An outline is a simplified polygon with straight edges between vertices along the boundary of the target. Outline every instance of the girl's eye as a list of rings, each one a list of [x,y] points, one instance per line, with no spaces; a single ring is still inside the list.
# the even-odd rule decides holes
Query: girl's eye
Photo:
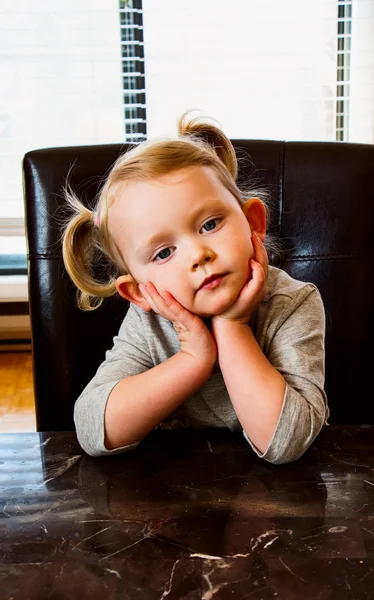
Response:
[[[154,257],[153,262],[157,262],[158,260],[162,260],[167,258],[171,255],[170,248],[164,248]],[[206,227],[207,231],[211,231],[215,229],[217,226],[218,222],[222,220],[221,218],[214,218],[216,219],[211,219],[205,223],[202,227],[202,228]]]
[[[205,223],[202,227],[207,227],[207,230],[210,231],[214,230],[216,228],[217,224],[220,219],[211,219]],[[213,225],[213,226],[210,225],[214,224]]]
[[[162,259],[161,260],[169,257],[169,255],[166,255],[163,253],[170,252],[170,248],[164,248],[157,254],[153,260],[155,261],[158,258]]]

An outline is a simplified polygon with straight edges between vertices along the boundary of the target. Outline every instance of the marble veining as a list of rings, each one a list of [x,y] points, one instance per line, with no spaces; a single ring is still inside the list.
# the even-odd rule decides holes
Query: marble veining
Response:
[[[302,458],[288,465],[271,465],[256,457],[241,435],[227,430],[154,431],[134,452],[114,457],[90,458],[81,451],[74,433],[0,434],[0,597],[9,600],[71,599],[188,600],[262,599],[309,600],[374,599],[374,426],[327,427]]]

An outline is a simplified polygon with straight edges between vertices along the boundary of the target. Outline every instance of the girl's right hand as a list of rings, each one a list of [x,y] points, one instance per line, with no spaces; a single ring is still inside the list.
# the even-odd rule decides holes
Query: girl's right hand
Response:
[[[192,313],[182,306],[169,292],[164,292],[161,296],[158,292],[155,286],[150,282],[146,284],[139,284],[139,289],[144,298],[155,312],[172,322],[177,333],[181,348],[181,351],[191,355],[206,364],[212,367],[217,359],[217,348],[215,340],[205,324],[200,317]]]

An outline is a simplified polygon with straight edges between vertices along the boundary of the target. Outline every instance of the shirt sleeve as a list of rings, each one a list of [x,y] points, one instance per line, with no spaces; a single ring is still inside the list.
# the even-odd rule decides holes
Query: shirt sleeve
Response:
[[[286,385],[282,408],[274,434],[265,452],[261,454],[243,431],[243,435],[258,456],[274,464],[290,463],[301,457],[315,439],[327,420],[329,413],[324,387],[325,375],[325,311],[319,291],[312,283],[301,290],[292,302],[279,299],[283,307],[278,326],[269,345],[267,356],[268,360],[284,377]],[[274,305],[273,310],[279,310],[279,306]]]
[[[92,380],[87,385],[77,400],[74,407],[74,419],[78,441],[85,452],[91,456],[95,456],[119,454],[136,448],[139,442],[109,451],[104,444],[104,417],[107,400],[113,388],[123,379],[146,371],[154,366],[150,353],[140,314],[133,304],[130,304],[128,311],[117,335],[114,339],[112,349],[106,352],[105,361],[101,364]]]

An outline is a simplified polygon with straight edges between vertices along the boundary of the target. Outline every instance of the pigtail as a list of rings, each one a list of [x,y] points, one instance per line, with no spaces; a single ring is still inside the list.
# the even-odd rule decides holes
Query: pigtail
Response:
[[[73,213],[63,233],[62,250],[64,265],[70,277],[78,289],[77,300],[79,308],[86,311],[94,310],[101,305],[103,298],[116,294],[115,277],[106,282],[99,282],[94,274],[93,265],[97,264],[100,252],[99,237],[99,225],[95,213],[83,205],[67,184],[64,190],[66,200]]]
[[[226,167],[235,182],[236,181],[238,170],[236,153],[230,140],[225,135],[222,130],[218,127],[205,121],[198,117],[192,118],[189,115],[190,111],[185,111],[178,121],[178,132],[180,137],[189,136],[196,139],[201,140],[211,147],[215,152],[221,161]]]

